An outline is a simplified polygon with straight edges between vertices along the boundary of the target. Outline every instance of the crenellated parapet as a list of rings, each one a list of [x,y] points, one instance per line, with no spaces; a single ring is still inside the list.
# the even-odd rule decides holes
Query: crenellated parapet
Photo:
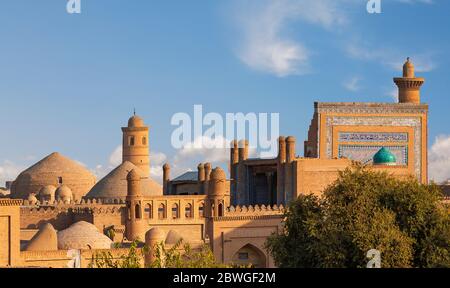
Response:
[[[8,199],[0,199],[0,206],[18,206],[22,204],[22,200],[18,199],[12,199],[6,198]]]
[[[114,205],[109,205],[103,204],[102,206],[84,207],[78,207],[72,210],[75,213],[88,213],[96,215],[104,214],[105,215],[120,215],[125,207],[124,206]]]
[[[22,206],[31,207],[65,207],[63,208],[70,207],[80,207],[80,206],[84,207],[88,206],[90,207],[106,205],[125,205],[125,200],[119,198],[115,199],[98,199],[92,198],[94,199],[84,199],[72,201],[71,202],[59,200],[49,201],[37,201],[35,202],[27,200],[23,200]]]
[[[46,207],[21,207],[21,217],[25,217],[29,215],[46,215],[48,216],[53,215],[57,215],[63,213],[68,213],[72,210],[68,207],[59,207],[50,206]]]
[[[284,213],[285,208],[282,204],[280,205],[274,205],[272,206],[268,205],[264,205],[232,206],[228,207],[226,211],[225,216],[229,216],[252,215],[280,215]]]
[[[55,215],[63,213],[70,213],[83,214],[87,213],[92,214],[120,214],[122,210],[125,206],[117,204],[95,204],[91,203],[87,204],[80,204],[76,205],[70,204],[60,204],[52,206],[21,206],[21,215],[36,214],[48,215],[53,214]]]

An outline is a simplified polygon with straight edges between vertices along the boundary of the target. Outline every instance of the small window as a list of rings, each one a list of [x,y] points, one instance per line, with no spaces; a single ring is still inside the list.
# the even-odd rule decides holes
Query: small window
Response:
[[[175,219],[179,218],[179,213],[178,213],[179,211],[178,206],[177,204],[173,204],[172,207],[172,218]]]
[[[135,144],[135,140],[134,136],[130,136],[129,140],[129,144],[130,146],[134,146]]]
[[[144,137],[142,139],[142,145],[147,145],[147,139],[148,138]]]
[[[200,218],[204,217],[204,205],[202,202],[199,207],[199,216]]]
[[[187,204],[185,207],[185,218],[192,218],[192,206],[191,204]]]
[[[58,177],[58,182],[59,184],[63,184],[63,178],[62,177]]]
[[[249,254],[246,252],[239,252],[238,257],[239,260],[248,260],[249,258]]]
[[[127,217],[128,215],[128,220],[131,220],[131,206],[129,205],[127,205],[128,214]]]
[[[218,216],[221,217],[223,216],[223,205],[221,202],[218,206]]]
[[[140,206],[141,205],[137,204],[135,206],[135,217],[136,219],[140,219],[141,217],[141,211]]]
[[[160,219],[164,219],[165,217],[165,206],[164,204],[160,204],[158,208],[158,218]]]
[[[151,204],[147,204],[145,207],[144,212],[145,216],[147,219],[151,219],[152,217],[152,208]]]

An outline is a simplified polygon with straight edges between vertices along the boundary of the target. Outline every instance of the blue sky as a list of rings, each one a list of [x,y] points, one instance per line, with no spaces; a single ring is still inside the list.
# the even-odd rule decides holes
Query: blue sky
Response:
[[[295,135],[298,140],[297,151],[301,156],[315,101],[351,101],[394,102],[395,87],[391,78],[401,75],[401,65],[407,56],[411,56],[419,75],[427,78],[422,90],[422,101],[430,105],[429,136],[431,171],[439,181],[450,176],[450,138],[449,117],[450,97],[444,94],[450,82],[450,16],[450,0],[382,0],[382,14],[367,14],[365,0],[264,0],[194,1],[168,0],[160,1],[82,0],[82,14],[67,14],[65,0],[3,0],[0,4],[0,97],[2,105],[0,124],[2,135],[0,154],[0,182],[12,178],[22,169],[54,151],[58,151],[84,164],[101,176],[116,164],[121,137],[120,127],[124,126],[134,107],[151,127],[150,138],[155,177],[161,174],[158,166],[164,161],[175,162],[179,170],[195,167],[199,154],[173,150],[170,140],[174,127],[169,124],[172,114],[179,112],[193,113],[193,104],[202,104],[205,113],[268,112],[280,113],[280,132],[284,135]],[[201,151],[207,160],[222,162],[224,154]]]

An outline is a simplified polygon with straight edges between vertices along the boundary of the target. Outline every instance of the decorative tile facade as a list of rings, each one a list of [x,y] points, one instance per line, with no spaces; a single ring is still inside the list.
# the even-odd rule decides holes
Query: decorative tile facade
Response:
[[[362,116],[326,116],[326,154],[328,158],[332,158],[333,134],[333,126],[379,126],[402,127],[411,127],[414,129],[413,142],[414,156],[414,170],[418,178],[421,179],[421,157],[422,159],[421,150],[421,125],[422,125],[420,117],[416,116],[406,116],[402,117],[386,115],[382,117],[371,116],[366,117]]]
[[[338,157],[340,158],[344,157],[352,160],[359,161],[365,164],[370,164],[373,160],[373,156],[384,146],[376,145],[372,146],[362,145],[339,145],[339,153]],[[395,163],[398,165],[407,165],[408,161],[408,146],[390,146],[386,148],[388,148],[396,157],[397,162]]]
[[[381,133],[359,132],[339,132],[339,142],[408,142],[408,133]]]

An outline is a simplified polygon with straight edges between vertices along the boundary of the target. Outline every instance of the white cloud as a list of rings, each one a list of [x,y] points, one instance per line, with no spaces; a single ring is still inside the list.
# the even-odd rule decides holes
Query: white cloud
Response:
[[[113,150],[108,158],[108,163],[104,164],[98,164],[95,168],[90,170],[96,175],[98,181],[105,176],[114,169],[122,163],[122,146],[120,145]],[[158,182],[162,183],[162,166],[167,158],[165,154],[159,152],[153,151],[150,155],[150,176]]]
[[[229,156],[227,146],[228,140],[222,136],[219,136],[214,139],[204,136],[200,136],[195,139],[191,142],[184,145],[182,149],[179,149],[174,159],[179,162],[181,162],[185,159],[189,159],[194,158],[200,156],[207,162],[219,162],[226,161]]]
[[[406,55],[402,52],[397,51],[392,49],[382,48],[368,48],[368,45],[366,46],[359,44],[352,43],[346,47],[346,51],[348,56],[352,58],[360,60],[373,62],[377,62],[390,68],[396,71],[401,71],[404,63],[406,61],[406,57],[410,57],[415,67],[415,72],[430,72],[436,68],[436,63],[434,62],[432,53],[422,53]]]
[[[429,178],[434,181],[438,183],[442,182],[450,178],[450,136],[441,135],[441,136],[436,137],[435,141],[429,151]]]
[[[0,165],[0,187],[4,187],[6,181],[13,181],[17,177],[20,172],[24,170],[24,166],[18,165],[13,162],[8,160],[4,160]]]
[[[393,88],[386,93],[388,97],[390,97],[394,102],[398,102],[399,101],[398,94],[399,94],[398,92],[398,88]]]
[[[314,49],[305,45],[303,40],[299,40],[297,35],[291,34],[290,25],[295,22],[300,22],[318,26],[328,31],[338,30],[351,22],[351,18],[345,11],[352,11],[352,7],[357,5],[361,9],[365,9],[365,1],[357,0],[252,0],[243,2],[236,0],[237,22],[239,33],[242,39],[237,51],[237,55],[241,61],[254,70],[269,73],[281,77],[291,75],[300,75],[307,74],[312,71],[310,59]],[[401,68],[405,55],[381,49],[373,51],[355,46],[348,49],[349,54],[356,58],[377,61],[396,69]],[[435,65],[431,59],[430,55],[416,53],[408,55],[414,58],[419,72],[428,72],[434,69]],[[394,0],[399,3],[410,4],[433,4],[433,0]]]
[[[340,25],[346,22],[346,18],[342,10],[338,9],[339,6],[338,1],[326,0],[316,0],[312,1],[306,0],[260,0],[252,1],[245,9],[239,1],[239,24],[240,28],[243,32],[243,42],[237,53],[242,62],[255,70],[274,74],[280,77],[296,74],[302,75],[310,72],[310,64],[309,62],[310,52],[303,43],[295,40],[294,37],[287,35],[287,26],[291,22],[300,20],[311,24],[318,25],[326,29]]]
[[[158,182],[162,183],[163,170],[162,167],[167,158],[167,157],[164,153],[158,152],[151,152],[150,157],[150,162],[151,166],[150,167],[150,176],[155,180]]]
[[[122,146],[120,145],[115,148],[115,149],[111,154],[109,158],[109,165],[116,167],[122,163]]]
[[[360,90],[361,89],[360,84],[361,78],[357,76],[355,76],[350,79],[344,82],[343,84],[344,88],[352,92],[356,92]]]
[[[210,162],[213,167],[219,166],[224,167],[228,167],[230,149],[226,145],[231,142],[222,136],[218,136],[214,139],[205,136],[201,136],[183,146],[183,148],[179,149],[169,162],[171,166],[171,177],[172,179],[188,171],[196,170],[199,163],[203,163]]]
[[[229,164],[230,150],[228,146],[231,141],[222,136],[218,136],[214,139],[204,136],[200,136],[177,151],[175,155],[169,161],[171,168],[171,177],[172,179],[188,171],[196,170],[199,163],[204,163],[209,162],[212,164],[213,168],[219,166],[227,170]],[[249,147],[249,158],[258,157],[257,149],[253,147]]]

